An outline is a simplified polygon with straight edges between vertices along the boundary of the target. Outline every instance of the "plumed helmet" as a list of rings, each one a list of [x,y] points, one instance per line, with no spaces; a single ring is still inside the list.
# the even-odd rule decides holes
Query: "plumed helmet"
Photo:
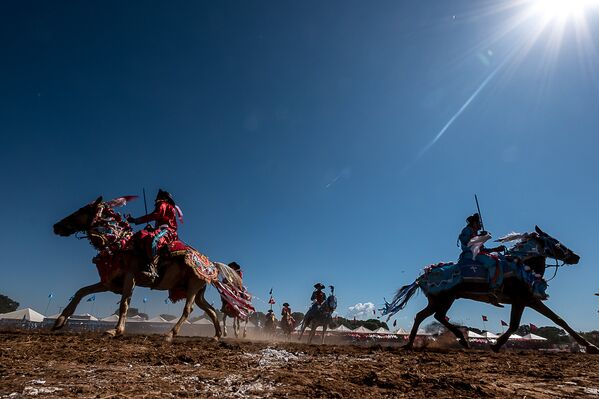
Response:
[[[321,283],[316,283],[314,286],[315,289],[323,289],[326,287]]]
[[[175,206],[175,202],[171,194],[165,190],[159,189],[156,197],[155,201],[164,201],[172,205],[173,206]]]
[[[232,269],[237,271],[240,270],[241,270],[241,268],[239,264],[235,262],[232,262],[227,265],[232,268]]]
[[[466,220],[468,224],[471,224],[475,222],[479,222],[480,224],[480,216],[478,213],[474,213],[474,214],[468,217],[467,218]]]

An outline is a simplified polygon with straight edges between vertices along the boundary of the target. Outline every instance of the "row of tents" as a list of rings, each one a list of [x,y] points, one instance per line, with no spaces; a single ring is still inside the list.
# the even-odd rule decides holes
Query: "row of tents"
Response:
[[[36,311],[30,308],[26,308],[7,313],[0,314],[0,320],[15,320],[35,322],[43,322],[46,320],[54,320],[59,317],[59,314],[47,317]],[[351,329],[343,325],[341,325],[328,331],[341,334],[371,334],[381,336],[401,335],[402,336],[409,335],[409,332],[401,328],[393,332],[381,327],[375,330],[371,330],[363,326]],[[99,319],[89,314],[71,316],[71,320],[83,321],[118,322],[118,315],[113,315]],[[139,316],[127,318],[127,322],[133,322],[156,323],[160,324],[167,323],[176,323],[179,318],[169,321],[159,316],[146,320]],[[481,335],[473,331],[468,331],[467,336],[469,340],[495,340],[500,336],[490,332],[483,332]],[[512,334],[509,339],[513,341],[546,341],[546,338],[531,333],[523,336]],[[202,325],[212,325],[212,322],[206,318],[202,318],[192,323],[186,320],[185,324]],[[419,336],[429,336],[433,334],[422,331],[417,332]],[[247,327],[252,328],[256,327],[253,323],[248,322]],[[320,326],[317,331],[322,330]]]

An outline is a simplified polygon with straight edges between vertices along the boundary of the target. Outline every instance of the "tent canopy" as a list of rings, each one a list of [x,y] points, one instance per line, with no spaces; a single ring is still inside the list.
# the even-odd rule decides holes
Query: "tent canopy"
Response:
[[[41,314],[30,308],[24,308],[16,311],[0,314],[0,319],[19,320],[23,320],[35,322],[41,322],[44,320],[45,316]]]
[[[523,339],[528,340],[546,341],[547,339],[545,338],[532,333],[530,333],[522,337]]]
[[[363,326],[361,326],[351,331],[354,333],[372,333],[374,332],[368,329]]]
[[[467,337],[469,338],[473,338],[483,339],[486,338],[482,335],[476,333],[472,331],[468,331],[467,333]]]

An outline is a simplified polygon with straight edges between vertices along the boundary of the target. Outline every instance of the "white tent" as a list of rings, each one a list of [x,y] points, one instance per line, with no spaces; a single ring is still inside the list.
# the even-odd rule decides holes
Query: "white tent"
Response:
[[[395,334],[400,335],[409,335],[409,332],[402,328],[399,328],[396,332],[395,330]]]
[[[523,340],[523,337],[517,334],[511,334],[511,336],[507,339],[510,340]]]
[[[374,330],[374,333],[382,334],[389,335],[387,334],[392,334],[391,332],[383,327],[379,327],[378,329]]]
[[[426,330],[421,329],[419,331],[418,329],[417,335],[420,336],[431,336],[434,334],[424,331]]]
[[[100,321],[113,322],[117,322],[119,320],[119,316],[115,314],[108,316],[104,318],[100,319]]]
[[[77,315],[73,315],[68,318],[71,320],[77,320],[84,321],[82,320],[93,321],[98,321],[98,319],[92,315],[88,313],[84,313],[86,314]]]
[[[344,332],[351,332],[351,329],[342,324],[336,328],[330,330],[330,331],[343,333]]]
[[[490,339],[497,339],[499,336],[491,332],[486,331],[488,332],[483,332],[482,336],[485,338]]]
[[[17,320],[29,321],[36,322],[41,322],[44,320],[45,316],[41,314],[30,308],[26,308],[7,313],[0,314],[0,319]]]
[[[482,339],[487,338],[482,335],[476,333],[472,331],[468,331],[467,333],[467,337],[470,339]]]
[[[132,317],[127,318],[126,322],[142,322],[146,320],[141,317],[142,316],[137,315]]]
[[[156,317],[146,320],[146,322],[159,323],[167,323],[169,322],[160,316],[156,316]]]
[[[175,324],[179,321],[180,317],[176,317],[176,318],[170,321],[167,321],[168,323]],[[187,319],[183,324],[191,324]],[[210,324],[212,324],[211,321]]]
[[[523,336],[522,339],[527,340],[546,341],[547,339],[543,337],[530,333],[528,334]]]
[[[207,318],[201,318],[192,323],[192,324],[197,325],[211,325],[213,324],[211,320]]]
[[[368,329],[363,326],[360,326],[353,330],[352,329],[352,333],[365,334],[369,334],[373,333],[373,331]]]

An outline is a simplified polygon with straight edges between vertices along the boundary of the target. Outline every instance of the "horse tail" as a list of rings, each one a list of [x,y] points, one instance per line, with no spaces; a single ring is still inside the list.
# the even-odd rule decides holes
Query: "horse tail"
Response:
[[[219,262],[212,262],[222,276],[236,287],[240,289],[242,288],[242,280],[238,273],[233,269],[229,266],[223,263]]]
[[[406,285],[400,288],[395,295],[390,304],[385,299],[385,305],[382,311],[383,315],[388,315],[387,321],[396,313],[403,309],[407,303],[417,291],[419,287],[418,281],[414,281],[412,284]]]

